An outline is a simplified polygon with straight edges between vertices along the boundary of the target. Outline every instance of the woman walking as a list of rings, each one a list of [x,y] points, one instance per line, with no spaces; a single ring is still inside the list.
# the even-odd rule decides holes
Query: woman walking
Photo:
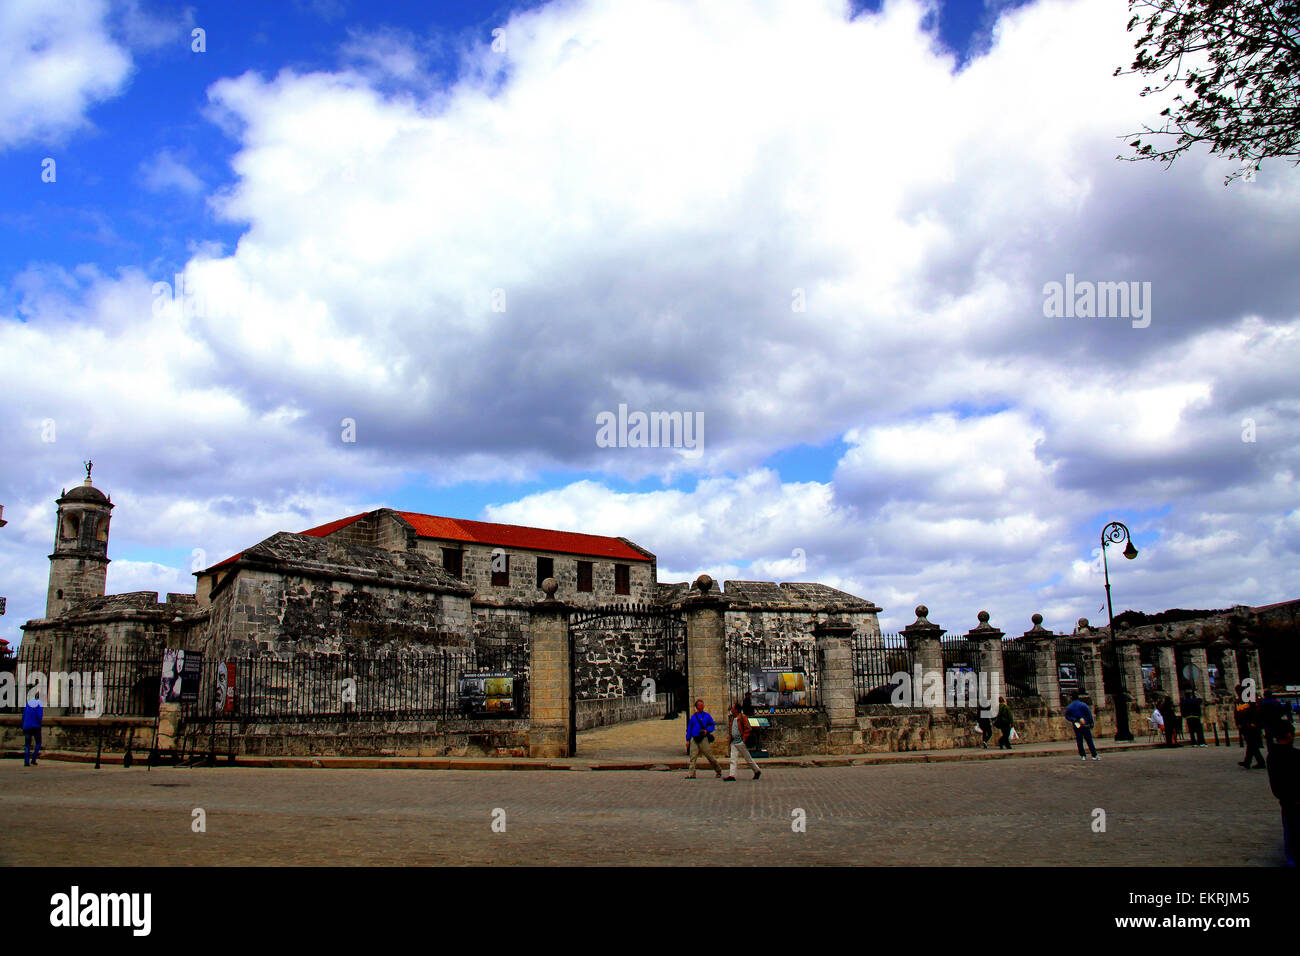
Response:
[[[993,724],[1002,732],[998,744],[1000,749],[1012,750],[1010,736],[1013,726],[1013,716],[1005,697],[1000,696],[998,712]]]

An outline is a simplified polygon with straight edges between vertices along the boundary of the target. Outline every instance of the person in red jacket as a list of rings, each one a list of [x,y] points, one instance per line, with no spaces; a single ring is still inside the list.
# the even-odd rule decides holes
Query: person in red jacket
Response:
[[[761,771],[747,749],[745,742],[751,732],[751,726],[740,705],[733,703],[729,713],[730,745],[730,759],[728,775],[725,780],[734,782],[738,757],[742,757],[752,770],[754,780],[760,779]]]

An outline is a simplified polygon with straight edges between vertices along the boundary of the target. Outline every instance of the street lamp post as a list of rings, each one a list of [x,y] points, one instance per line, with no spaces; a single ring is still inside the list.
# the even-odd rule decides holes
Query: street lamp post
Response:
[[[1131,560],[1137,558],[1138,552],[1131,540],[1129,530],[1122,522],[1114,521],[1106,525],[1102,531],[1101,538],[1110,639],[1116,677],[1115,695],[1116,699],[1116,742],[1134,740],[1129,724],[1128,699],[1124,689],[1124,681],[1115,630],[1106,552],[1110,543],[1127,542],[1123,553],[1125,558]]]

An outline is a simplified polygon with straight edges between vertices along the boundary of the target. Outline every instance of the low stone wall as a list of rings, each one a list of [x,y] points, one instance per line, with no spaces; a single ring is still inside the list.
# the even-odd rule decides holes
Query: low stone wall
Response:
[[[217,755],[224,755],[232,744],[236,756],[407,756],[516,757],[528,755],[528,720],[428,721],[359,721],[275,723],[236,725],[233,738],[218,725],[215,748]],[[182,730],[183,735],[195,734],[198,752],[210,749],[208,727],[197,726]]]
[[[655,718],[663,716],[667,705],[667,694],[657,694],[653,701],[644,701],[640,696],[622,697],[591,700],[578,700],[576,704],[576,727],[579,732],[597,727]]]
[[[954,748],[980,746],[981,735],[969,711],[949,711],[937,717],[927,710],[895,708],[889,705],[859,705],[857,723],[862,735],[861,752],[871,753]],[[1031,743],[1074,740],[1074,730],[1062,714],[1049,714],[1045,703],[1035,698],[1021,698],[1010,701],[1018,742]],[[1207,703],[1204,708],[1203,721],[1207,740],[1214,742],[1213,725],[1219,722],[1232,729],[1232,711],[1223,704]],[[1094,738],[1114,737],[1115,732],[1115,712],[1111,705],[1095,709]],[[1129,709],[1130,730],[1137,740],[1147,734],[1151,706],[1142,711],[1131,705]],[[1001,732],[995,727],[991,745],[995,745]]]
[[[152,744],[155,720],[151,718],[91,718],[46,716],[42,730],[42,748],[48,750],[62,750],[93,753],[99,748],[102,735],[102,747],[105,752],[125,752],[129,737],[132,751],[141,754],[146,753]],[[2,716],[0,720],[0,750],[22,750],[24,743],[20,716]]]
[[[191,724],[181,729],[183,748],[203,753],[213,750],[223,758],[231,748],[236,755],[283,756],[400,756],[515,757],[528,755],[528,720],[428,721],[357,721],[249,724],[244,726],[217,725],[215,738],[208,724]],[[124,752],[130,735],[131,749],[143,757],[153,744],[154,719],[150,718],[104,718],[100,719],[49,717],[42,731],[42,749],[94,753],[100,745],[100,733],[104,752]],[[0,750],[21,751],[23,744],[20,717],[0,717]]]
[[[795,756],[826,752],[829,721],[824,711],[809,711],[804,713],[780,714],[759,714],[771,722],[772,727],[754,730],[757,736],[756,743],[774,757]],[[728,737],[723,727],[724,732],[716,735],[715,750],[724,754],[729,751]]]

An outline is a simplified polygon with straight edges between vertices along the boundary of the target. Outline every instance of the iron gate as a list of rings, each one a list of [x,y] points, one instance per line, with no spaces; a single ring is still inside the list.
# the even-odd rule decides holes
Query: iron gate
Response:
[[[642,695],[647,691],[666,694],[666,718],[685,709],[689,686],[686,647],[686,623],[682,612],[641,604],[598,606],[573,612],[569,624],[570,691],[569,752],[576,755],[576,717],[578,701]]]

